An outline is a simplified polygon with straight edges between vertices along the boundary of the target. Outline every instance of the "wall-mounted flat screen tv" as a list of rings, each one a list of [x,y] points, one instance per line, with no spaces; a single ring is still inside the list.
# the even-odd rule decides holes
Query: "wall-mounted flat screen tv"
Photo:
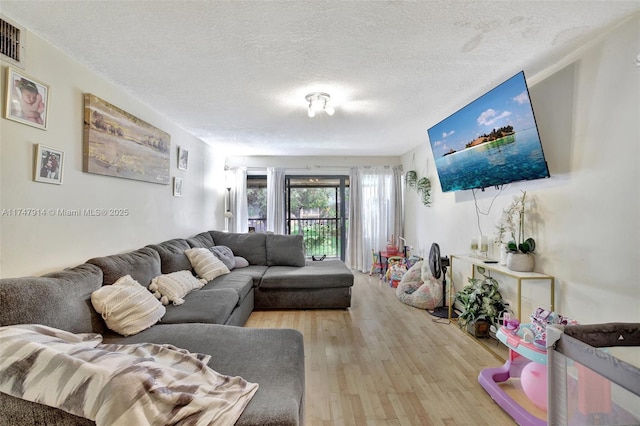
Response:
[[[514,76],[429,129],[428,134],[435,161],[437,171],[443,192],[447,192],[504,185],[515,181],[530,180],[550,177],[530,100],[524,72],[520,72]]]

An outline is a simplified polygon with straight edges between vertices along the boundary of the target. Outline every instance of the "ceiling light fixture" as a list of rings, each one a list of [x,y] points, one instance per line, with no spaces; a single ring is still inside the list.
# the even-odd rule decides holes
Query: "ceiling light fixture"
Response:
[[[313,92],[306,95],[305,98],[308,103],[308,117],[315,117],[316,113],[322,111],[326,112],[328,115],[332,116],[335,112],[334,108],[330,104],[330,95],[326,93],[320,92]]]

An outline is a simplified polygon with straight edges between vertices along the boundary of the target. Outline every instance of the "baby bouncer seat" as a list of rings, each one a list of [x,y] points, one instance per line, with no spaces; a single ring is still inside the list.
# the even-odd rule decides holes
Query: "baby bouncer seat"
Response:
[[[396,290],[396,296],[402,302],[408,305],[421,309],[427,309],[431,310],[442,305],[443,297],[443,283],[445,276],[441,259],[439,245],[433,242],[430,252],[428,260],[418,261],[404,274]]]

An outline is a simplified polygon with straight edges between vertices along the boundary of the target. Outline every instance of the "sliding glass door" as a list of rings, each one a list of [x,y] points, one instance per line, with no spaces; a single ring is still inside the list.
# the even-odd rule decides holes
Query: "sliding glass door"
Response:
[[[284,207],[286,214],[286,233],[291,234],[301,234],[304,238],[307,256],[345,259],[347,229],[349,221],[348,214],[349,180],[348,176],[286,176],[286,203]],[[249,219],[249,230],[255,232],[265,232],[267,210],[266,206],[267,194],[266,176],[247,176],[247,195]]]
[[[348,176],[286,176],[286,222],[288,234],[303,234],[307,256],[345,259],[347,229],[348,223]]]

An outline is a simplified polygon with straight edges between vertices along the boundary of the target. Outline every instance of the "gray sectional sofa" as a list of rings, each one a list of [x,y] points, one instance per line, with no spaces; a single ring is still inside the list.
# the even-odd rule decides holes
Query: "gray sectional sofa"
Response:
[[[298,331],[286,329],[242,329],[253,309],[349,308],[354,277],[350,270],[340,261],[309,262],[305,260],[302,237],[267,234],[244,234],[207,231],[186,239],[175,239],[147,246],[131,252],[90,259],[84,264],[40,277],[0,279],[0,326],[19,324],[42,324],[76,333],[98,333],[104,335],[104,342],[124,344],[144,342],[173,345],[195,352],[212,355],[208,365],[222,374],[237,376],[259,384],[259,389],[239,419],[236,425],[299,425],[303,423],[305,382],[303,337]],[[90,298],[92,292],[128,274],[146,287],[155,276],[192,268],[184,251],[190,248],[208,248],[214,246],[225,246],[248,261],[249,266],[235,269],[214,279],[202,288],[187,295],[184,304],[179,306],[168,305],[160,322],[135,335],[124,337],[108,329],[101,316],[93,309]],[[0,393],[0,425],[87,425],[95,423],[59,410]]]

